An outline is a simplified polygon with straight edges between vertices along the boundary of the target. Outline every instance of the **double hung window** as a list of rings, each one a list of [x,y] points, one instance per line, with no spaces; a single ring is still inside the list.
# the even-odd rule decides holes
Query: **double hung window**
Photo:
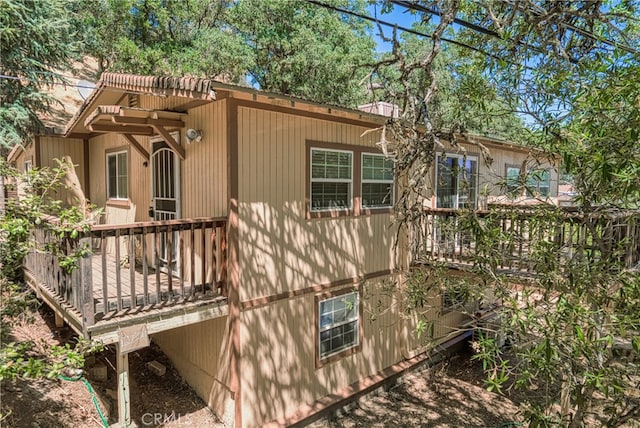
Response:
[[[312,148],[311,153],[311,187],[310,198],[312,211],[317,211],[337,209],[350,209],[352,205],[353,163],[353,153],[349,151],[320,149]]]
[[[318,351],[319,359],[322,360],[359,346],[360,342],[359,321],[359,296],[357,292],[350,292],[348,293],[318,301]]]
[[[387,208],[393,206],[393,183],[393,162],[380,154],[376,154],[362,153],[362,167],[361,188],[362,206],[365,208]]]

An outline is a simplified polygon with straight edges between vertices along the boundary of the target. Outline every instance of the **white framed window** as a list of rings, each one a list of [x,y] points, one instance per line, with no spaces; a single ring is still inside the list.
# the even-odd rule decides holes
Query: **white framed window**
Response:
[[[317,322],[318,332],[318,355],[320,360],[333,356],[357,347],[360,345],[359,303],[359,293],[355,291],[318,301],[318,318]]]
[[[23,171],[25,176],[28,183],[31,183],[31,179],[30,172],[33,168],[32,160],[30,159],[24,161],[23,166]]]
[[[106,154],[107,187],[107,199],[128,199],[128,154],[126,150],[124,151],[112,152]]]
[[[392,207],[394,202],[394,189],[393,162],[381,154],[377,154],[363,153],[361,161],[361,190],[362,206],[365,208],[385,208]]]
[[[311,148],[310,200],[311,211],[317,211],[341,209],[352,209],[353,166],[353,152],[349,151]]]
[[[447,154],[444,156],[439,154],[437,157],[436,170],[436,208],[446,208],[461,209],[465,208],[472,209],[476,208],[476,203],[478,191],[478,158],[475,156],[465,156],[457,154]]]

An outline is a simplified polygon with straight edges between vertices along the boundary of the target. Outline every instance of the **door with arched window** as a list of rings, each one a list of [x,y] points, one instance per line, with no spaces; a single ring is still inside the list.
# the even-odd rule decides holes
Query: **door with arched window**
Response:
[[[152,206],[153,220],[161,221],[174,220],[180,218],[180,189],[180,159],[176,153],[170,149],[168,145],[162,141],[152,141],[151,167],[152,197]],[[156,251],[158,268],[174,274],[179,274],[178,234],[175,232],[170,234],[164,232],[160,237],[160,244]]]

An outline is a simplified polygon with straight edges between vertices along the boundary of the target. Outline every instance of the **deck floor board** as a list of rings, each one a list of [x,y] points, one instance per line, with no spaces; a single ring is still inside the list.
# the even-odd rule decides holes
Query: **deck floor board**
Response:
[[[148,283],[148,297],[144,300],[144,280],[143,267],[141,263],[135,263],[134,275],[131,275],[130,264],[120,265],[120,296],[123,308],[131,308],[131,279],[135,284],[135,306],[142,306],[144,301],[152,305],[170,300],[190,297],[193,287],[190,281],[184,280],[184,296],[182,296],[179,280],[174,274],[172,281],[173,287],[169,288],[169,274],[161,269],[158,276],[154,267],[148,267],[147,279]],[[116,270],[119,263],[113,255],[107,254],[106,259],[96,254],[92,259],[93,296],[97,313],[104,315],[103,267],[102,262],[106,260],[105,266],[107,286],[106,288],[109,308],[106,312],[110,312],[116,309],[118,297],[117,276]],[[216,290],[213,290],[210,283],[195,284],[194,297],[210,297],[217,296]],[[159,283],[160,296],[156,295]]]

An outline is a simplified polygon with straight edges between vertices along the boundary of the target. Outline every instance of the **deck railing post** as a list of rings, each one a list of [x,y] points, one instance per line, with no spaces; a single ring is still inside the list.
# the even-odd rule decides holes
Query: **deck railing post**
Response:
[[[83,251],[83,255],[79,261],[80,285],[79,291],[81,298],[81,311],[83,319],[83,328],[85,336],[87,335],[87,328],[95,323],[95,311],[93,295],[92,278],[92,271],[91,236],[80,238],[79,245]]]

